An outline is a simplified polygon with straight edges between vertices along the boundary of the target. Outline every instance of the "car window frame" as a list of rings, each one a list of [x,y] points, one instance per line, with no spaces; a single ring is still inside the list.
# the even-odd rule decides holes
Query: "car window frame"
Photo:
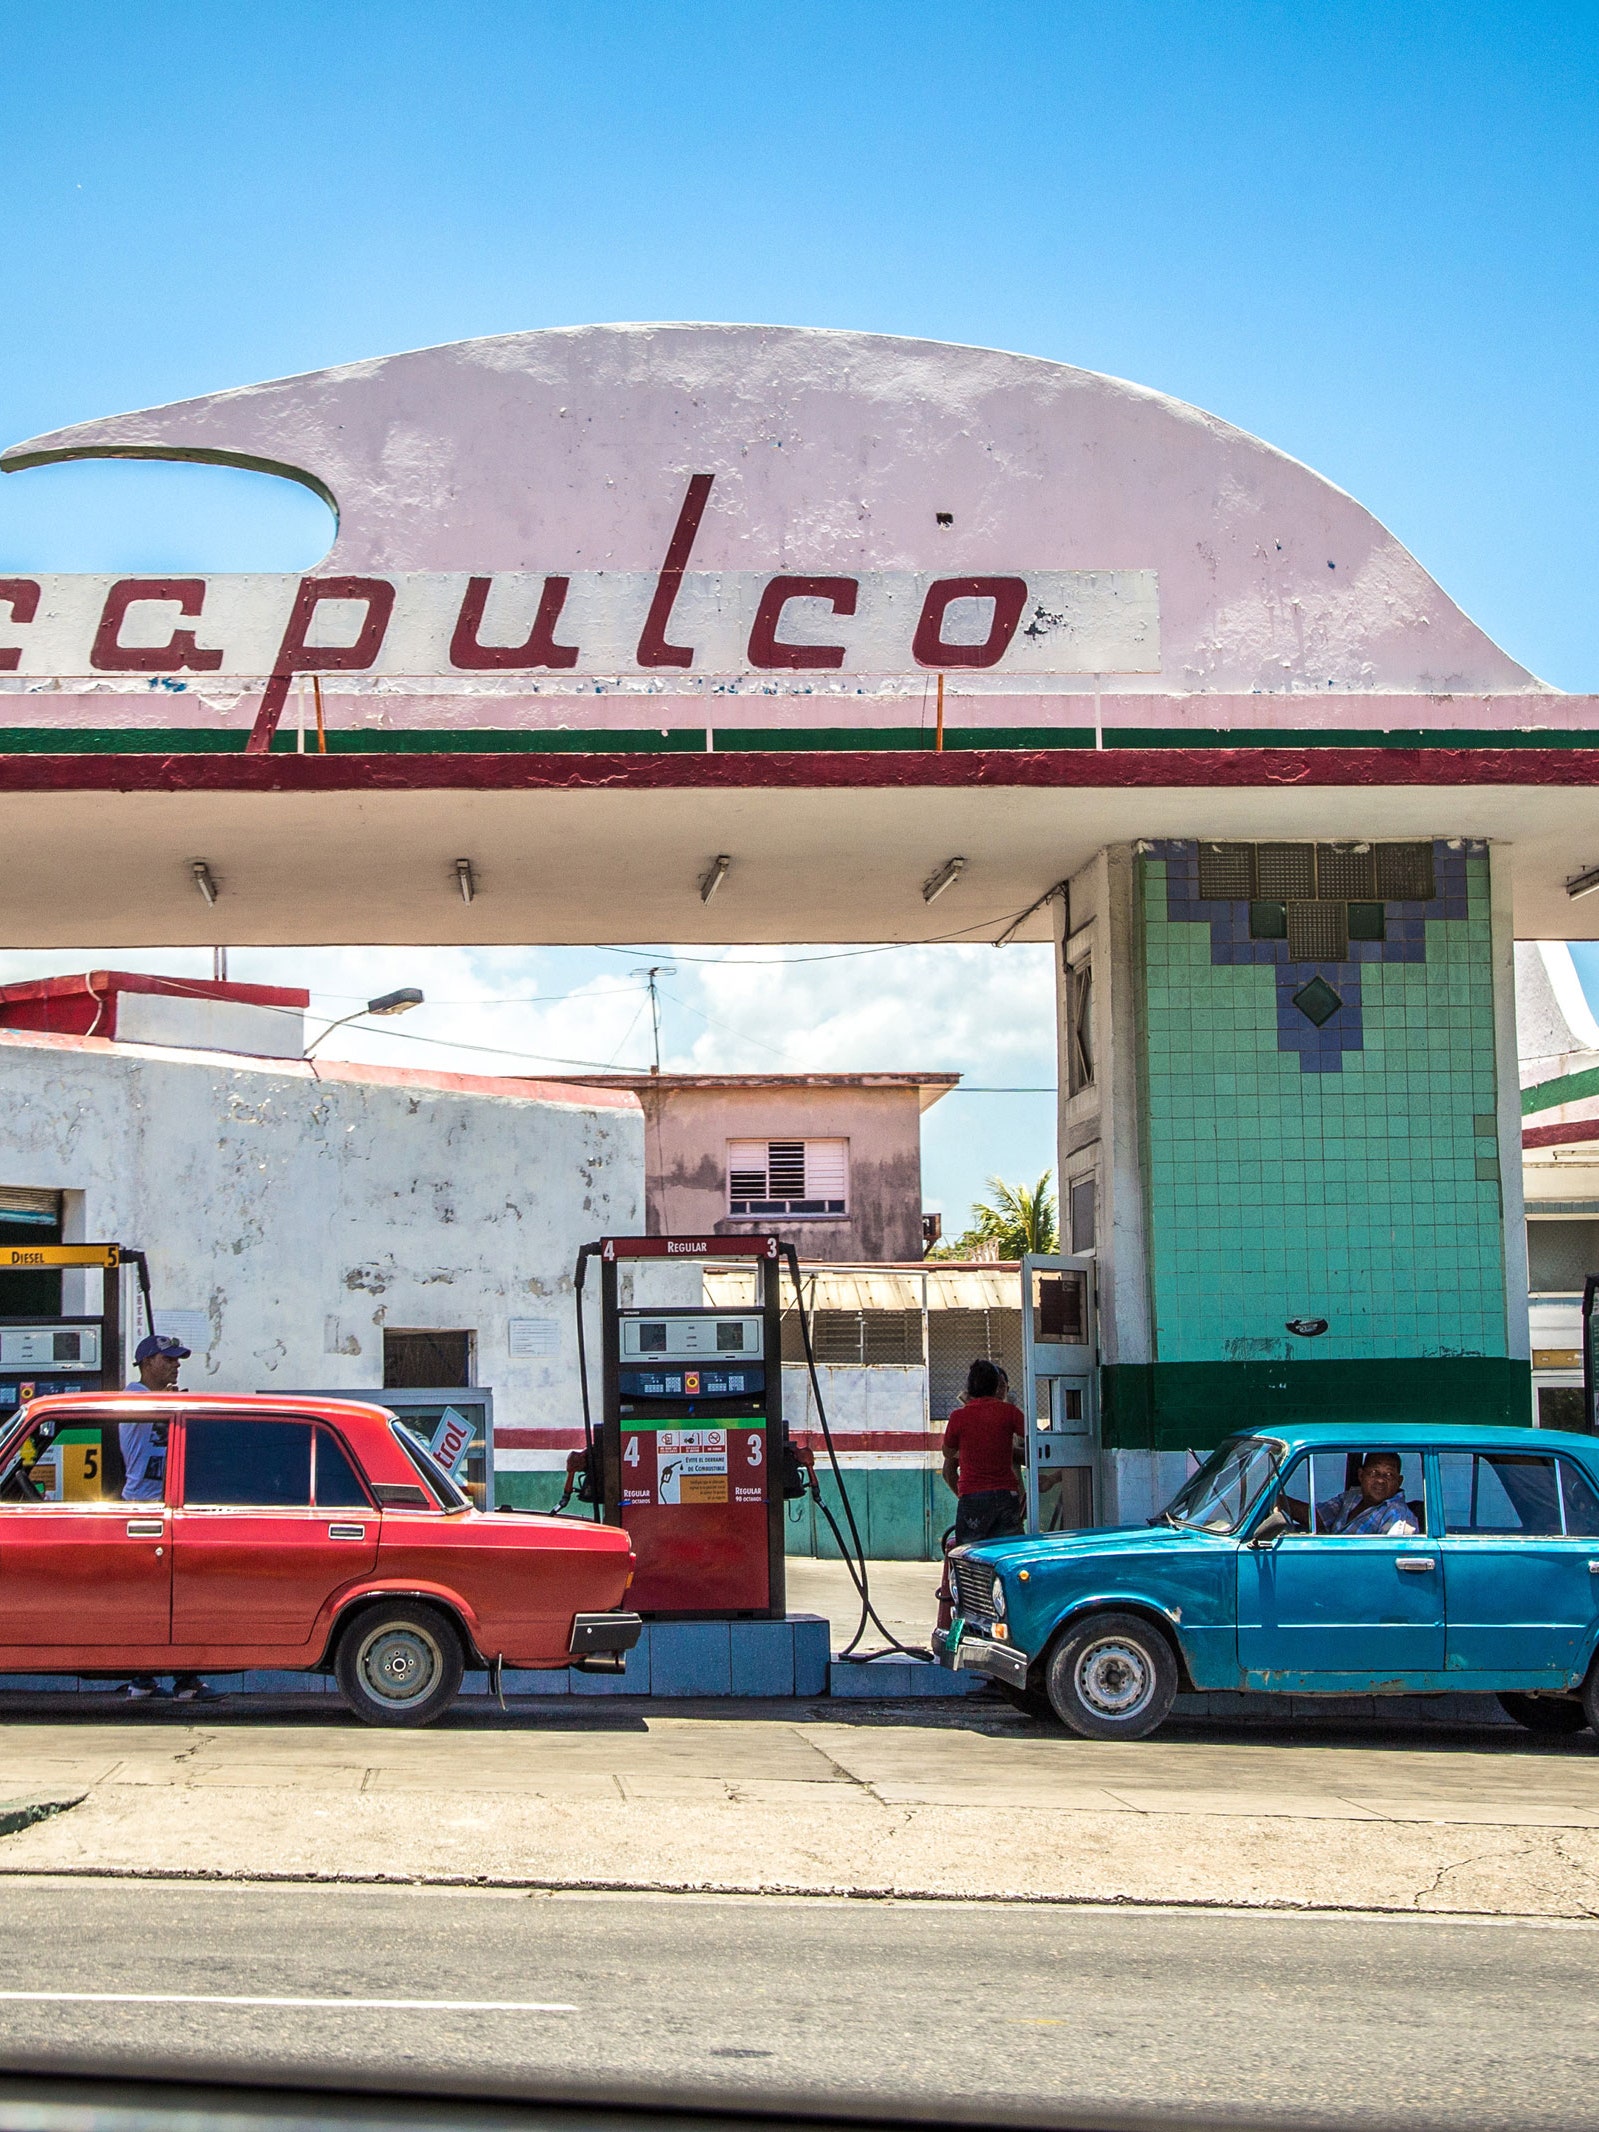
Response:
[[[299,1424],[311,1428],[312,1438],[307,1497],[314,1498],[315,1460],[315,1430],[320,1424],[317,1416],[301,1412],[249,1416],[240,1410],[224,1411],[180,1415],[173,1417],[181,1424],[182,1468],[174,1481],[169,1435],[168,1488],[176,1491],[171,1499],[173,1508],[204,1517],[236,1515],[268,1517],[314,1517],[318,1514],[313,1499],[302,1505],[280,1504],[192,1504],[187,1500],[188,1480],[187,1456],[189,1423],[240,1420],[251,1426],[263,1421]]]
[[[1304,1532],[1294,1527],[1280,1536],[1284,1539],[1330,1542],[1379,1540],[1394,1543],[1412,1543],[1437,1537],[1442,1525],[1441,1501],[1433,1465],[1435,1454],[1433,1445],[1388,1445],[1375,1435],[1357,1442],[1302,1443],[1293,1447],[1261,1516],[1283,1502],[1289,1481],[1299,1465],[1323,1458],[1346,1459],[1373,1448],[1398,1449],[1403,1456],[1415,1457],[1421,1467],[1421,1496],[1424,1514],[1423,1530],[1416,1534],[1360,1534],[1321,1532],[1314,1528],[1315,1509],[1314,1490],[1306,1497],[1310,1523]],[[1402,1496],[1408,1508],[1413,1499]]]
[[[357,1513],[358,1505],[323,1505],[318,1501],[319,1442],[324,1435],[332,1438],[342,1451],[363,1493],[361,1509],[370,1514],[380,1514],[372,1490],[372,1484],[357,1453],[344,1434],[324,1417],[313,1417],[313,1441],[311,1486],[313,1510],[320,1514],[327,1511],[352,1515]]]
[[[1562,1525],[1558,1533],[1534,1533],[1523,1530],[1484,1529],[1471,1525],[1456,1528],[1448,1523],[1444,1510],[1442,1466],[1436,1472],[1439,1513],[1438,1538],[1492,1543],[1574,1541],[1591,1548],[1599,1544],[1599,1535],[1574,1534],[1568,1528],[1563,1469],[1573,1465],[1592,1491],[1599,1496],[1599,1477],[1564,1448],[1535,1444],[1529,1446],[1501,1444],[1490,1445],[1449,1443],[1436,1444],[1433,1451],[1434,1462],[1449,1454],[1491,1458],[1497,1454],[1509,1457],[1548,1459],[1556,1466],[1556,1496]]]
[[[174,1422],[177,1418],[172,1408],[156,1398],[152,1420],[166,1422],[168,1432],[162,1496],[154,1498],[129,1498],[121,1495],[92,1498],[64,1498],[0,1499],[0,1511],[56,1511],[80,1515],[100,1513],[119,1515],[165,1513],[172,1503]],[[79,1422],[104,1430],[134,1419],[145,1419],[145,1411],[86,1414],[68,1409],[55,1410],[31,1418],[27,1406],[14,1413],[9,1429],[0,1438],[0,1474],[32,1431],[46,1422],[54,1424],[58,1436],[61,1428]]]

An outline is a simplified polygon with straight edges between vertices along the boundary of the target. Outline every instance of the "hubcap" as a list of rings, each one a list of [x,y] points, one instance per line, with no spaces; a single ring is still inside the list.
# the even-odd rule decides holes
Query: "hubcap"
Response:
[[[359,1657],[359,1672],[365,1686],[382,1701],[396,1704],[414,1702],[428,1693],[442,1668],[442,1657],[436,1642],[421,1627],[409,1625],[380,1627],[363,1642]]]
[[[1074,1680],[1083,1705],[1097,1716],[1109,1719],[1124,1719],[1137,1715],[1152,1698],[1155,1685],[1154,1673],[1145,1653],[1130,1643],[1112,1638],[1089,1645],[1078,1658]]]

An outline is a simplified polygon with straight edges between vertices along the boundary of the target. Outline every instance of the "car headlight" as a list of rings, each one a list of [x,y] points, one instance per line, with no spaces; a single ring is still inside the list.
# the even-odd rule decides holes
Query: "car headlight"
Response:
[[[991,1604],[993,1616],[997,1620],[1006,1619],[1006,1596],[1001,1576],[995,1575],[993,1582]]]

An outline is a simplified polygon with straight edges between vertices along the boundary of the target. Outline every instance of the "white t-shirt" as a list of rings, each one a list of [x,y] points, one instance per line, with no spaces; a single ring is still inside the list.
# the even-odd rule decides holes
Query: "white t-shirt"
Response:
[[[119,1444],[126,1474],[122,1495],[124,1500],[161,1500],[164,1495],[166,1443],[157,1441],[156,1432],[164,1423],[119,1423]],[[128,1392],[149,1394],[153,1389],[137,1378],[124,1387]]]

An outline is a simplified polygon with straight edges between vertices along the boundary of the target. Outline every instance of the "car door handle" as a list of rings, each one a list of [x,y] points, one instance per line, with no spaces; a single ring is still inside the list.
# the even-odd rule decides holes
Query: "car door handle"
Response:
[[[129,1520],[126,1526],[127,1536],[142,1538],[146,1537],[161,1538],[164,1532],[164,1520],[152,1519]]]
[[[332,1540],[364,1540],[366,1533],[365,1525],[352,1523],[333,1523],[328,1526],[328,1537]]]
[[[1436,1561],[1434,1557],[1397,1557],[1397,1567],[1400,1571],[1416,1573],[1429,1572],[1436,1568]]]

